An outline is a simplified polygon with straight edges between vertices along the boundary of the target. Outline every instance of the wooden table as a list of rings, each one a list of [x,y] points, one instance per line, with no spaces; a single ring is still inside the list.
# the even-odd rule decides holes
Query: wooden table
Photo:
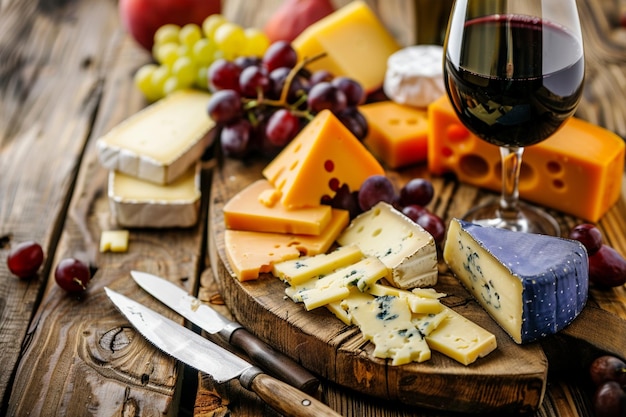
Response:
[[[1,415],[19,416],[154,415],[236,416],[275,415],[252,394],[243,391],[236,382],[214,386],[209,379],[163,355],[137,335],[104,295],[103,286],[127,292],[136,288],[127,275],[130,269],[146,270],[164,276],[222,310],[207,251],[207,208],[212,169],[208,166],[203,177],[204,199],[198,226],[183,230],[131,230],[130,250],[124,254],[98,253],[100,232],[114,228],[106,197],[106,173],[95,159],[95,139],[147,104],[131,82],[135,70],[151,58],[123,32],[117,12],[117,2],[109,0],[43,1],[4,1],[0,6],[0,370]],[[579,0],[588,58],[586,93],[578,115],[626,137],[626,29],[620,27],[618,0]],[[324,381],[323,400],[345,416],[438,416],[447,414],[368,399]],[[585,375],[578,378],[551,378],[545,401],[536,416],[589,416],[591,391]],[[84,297],[69,296],[54,283],[53,270],[60,259],[73,256],[89,263],[96,274]],[[6,258],[11,246],[26,240],[40,241],[47,257],[36,279],[19,280],[6,269]],[[402,44],[411,44],[414,35],[412,3],[402,0],[369,1]],[[224,1],[224,15],[246,26],[261,26],[280,1],[276,0],[238,1]],[[626,256],[626,181],[620,202],[599,223],[608,243]],[[621,287],[592,297],[603,307],[626,319],[625,289]],[[137,292],[132,296],[169,316],[183,322],[144,293]],[[482,192],[467,186],[460,187],[477,198]]]

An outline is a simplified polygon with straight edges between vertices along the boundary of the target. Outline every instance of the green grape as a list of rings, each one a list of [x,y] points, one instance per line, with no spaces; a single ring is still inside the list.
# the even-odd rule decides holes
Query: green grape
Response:
[[[172,75],[166,79],[164,84],[163,87],[163,95],[166,96],[178,90],[180,90],[186,88],[186,87],[176,75]]]
[[[196,77],[196,67],[194,63],[190,58],[186,56],[182,56],[177,59],[174,63],[172,67],[172,73],[178,80],[180,85],[187,87],[191,85],[194,81]]]
[[[151,79],[155,99],[161,99],[164,95],[164,87],[165,83],[170,76],[171,72],[169,67],[164,65],[160,65],[153,73]]]
[[[208,66],[199,66],[196,71],[195,85],[199,88],[204,90],[208,90],[209,89],[208,82]]]
[[[154,44],[152,53],[154,58],[161,64],[171,66],[179,56],[179,44],[171,42],[163,44]]]
[[[153,74],[158,70],[159,66],[152,64],[146,64],[139,69],[135,74],[134,78],[134,82],[136,86],[142,93],[148,101],[155,101],[159,99],[161,95],[161,90],[155,91],[153,80]]]
[[[205,37],[209,39],[213,39],[214,34],[217,28],[228,21],[223,15],[219,14],[212,14],[205,19],[202,24],[202,30]]]
[[[184,44],[182,44],[178,46],[177,51],[177,58],[184,57],[188,57],[192,59],[193,59],[193,54],[192,49],[188,46]]]
[[[179,42],[179,37],[180,27],[175,24],[165,24],[157,29],[154,35],[154,44],[163,44],[172,42],[177,43]]]
[[[226,22],[219,26],[214,33],[214,40],[218,48],[223,51],[227,59],[233,59],[240,53],[246,42],[244,30],[240,25],[230,22]]]
[[[181,28],[179,32],[179,37],[180,43],[185,45],[191,48],[202,36],[201,28],[197,25],[192,23],[188,23]]]
[[[254,28],[248,28],[244,30],[245,38],[245,44],[243,49],[240,54],[243,56],[255,56],[262,57],[265,52],[271,43],[265,33],[258,29]]]
[[[195,61],[199,65],[204,65],[209,66],[213,61],[213,56],[216,49],[215,43],[209,39],[205,38],[202,38],[195,42],[192,48],[192,55]]]

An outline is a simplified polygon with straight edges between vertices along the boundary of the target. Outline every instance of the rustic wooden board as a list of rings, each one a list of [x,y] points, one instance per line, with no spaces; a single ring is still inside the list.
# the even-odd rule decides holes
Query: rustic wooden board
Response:
[[[430,361],[394,367],[372,355],[373,345],[364,341],[358,329],[353,326],[346,326],[325,309],[308,312],[300,305],[284,299],[285,284],[266,273],[258,280],[241,283],[233,275],[225,256],[223,236],[224,230],[222,208],[224,203],[238,191],[261,176],[260,172],[266,161],[243,162],[227,159],[215,172],[212,183],[210,213],[212,266],[225,301],[236,318],[254,332],[316,373],[340,385],[365,394],[438,409],[479,412],[486,411],[528,411],[538,409],[545,392],[548,364],[541,342],[518,346],[505,334],[447,271],[444,263],[440,262],[440,277],[436,289],[450,295],[442,300],[448,306],[496,334],[499,346],[497,351],[469,366],[462,365],[436,352]],[[567,336],[585,339],[598,315],[606,314],[626,335],[626,322],[595,308],[593,313],[585,314],[585,321]],[[592,331],[590,346],[599,346],[604,350],[622,352],[622,347],[626,345],[626,337],[612,338],[605,333],[596,336]],[[454,180],[434,179],[438,200],[446,199],[449,206],[455,205],[459,195],[446,194],[445,190],[454,186]],[[398,186],[414,176],[429,175],[418,168],[409,171],[389,173]]]

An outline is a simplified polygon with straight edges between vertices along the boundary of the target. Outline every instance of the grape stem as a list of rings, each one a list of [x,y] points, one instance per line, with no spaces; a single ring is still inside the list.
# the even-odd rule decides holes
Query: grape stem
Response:
[[[295,116],[307,119],[310,122],[315,116],[308,111],[302,110],[298,110],[298,108],[307,98],[306,94],[301,94],[296,102],[290,105],[287,100],[287,97],[292,83],[294,79],[301,70],[311,63],[326,56],[325,52],[309,58],[305,58],[299,62],[291,69],[286,78],[278,100],[266,99],[261,91],[256,99],[241,99],[244,103],[244,109],[249,110],[261,105],[265,105],[275,107],[289,109]]]

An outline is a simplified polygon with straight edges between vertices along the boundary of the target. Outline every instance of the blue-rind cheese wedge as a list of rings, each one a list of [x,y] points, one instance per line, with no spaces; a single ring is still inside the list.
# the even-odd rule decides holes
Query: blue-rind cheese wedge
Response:
[[[444,248],[443,257],[453,273],[496,322],[519,344],[531,342],[556,333],[572,322],[584,308],[588,295],[588,254],[581,242],[549,236],[517,232],[482,226],[453,218],[450,223]]]

